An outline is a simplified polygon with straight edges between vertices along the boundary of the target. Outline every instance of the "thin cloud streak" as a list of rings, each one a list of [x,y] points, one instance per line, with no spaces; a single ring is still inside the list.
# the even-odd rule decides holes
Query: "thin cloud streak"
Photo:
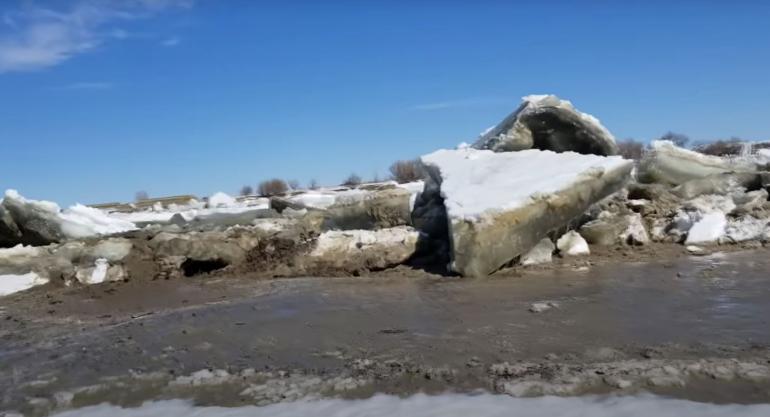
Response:
[[[109,27],[116,23],[150,17],[167,9],[192,6],[192,0],[80,0],[66,10],[56,10],[32,5],[15,11],[6,13],[0,23],[0,73],[40,70],[58,65],[80,54],[92,51],[109,40],[126,38],[129,34],[120,28]]]
[[[181,41],[181,39],[177,37],[172,37],[166,39],[161,42],[161,45],[165,47],[173,47],[179,45]]]
[[[470,98],[463,99],[442,101],[422,104],[412,106],[409,110],[420,111],[434,111],[447,109],[476,107],[490,105],[505,103],[509,102],[511,100],[501,97],[476,97]]]
[[[112,89],[114,86],[114,84],[107,82],[77,82],[61,86],[57,89],[64,90],[103,90]]]

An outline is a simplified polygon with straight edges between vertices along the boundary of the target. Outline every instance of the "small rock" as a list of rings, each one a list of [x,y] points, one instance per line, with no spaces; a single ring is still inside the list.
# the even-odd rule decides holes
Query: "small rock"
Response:
[[[530,312],[535,313],[540,313],[551,309],[552,308],[558,308],[559,304],[555,302],[549,301],[540,302],[532,303],[529,309]]]
[[[686,249],[690,254],[695,255],[703,255],[707,254],[706,250],[698,246],[692,245],[688,245],[687,244]]]

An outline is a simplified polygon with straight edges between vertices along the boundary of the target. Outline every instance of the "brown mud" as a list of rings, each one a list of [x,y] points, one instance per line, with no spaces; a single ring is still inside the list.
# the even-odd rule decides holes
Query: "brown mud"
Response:
[[[404,394],[449,390],[466,391],[481,389],[517,395],[577,395],[589,393],[646,391],[705,401],[744,402],[770,401],[770,250],[763,248],[718,247],[707,256],[690,256],[678,245],[652,245],[639,248],[594,248],[591,257],[556,259],[553,266],[505,269],[486,279],[448,278],[401,266],[364,277],[330,278],[255,279],[219,274],[155,281],[136,280],[74,288],[40,288],[3,298],[0,311],[0,409],[42,415],[56,409],[108,401],[129,406],[149,399],[183,397],[207,404],[269,403],[309,395],[365,396],[373,392]],[[534,314],[533,303],[543,303],[551,307]]]

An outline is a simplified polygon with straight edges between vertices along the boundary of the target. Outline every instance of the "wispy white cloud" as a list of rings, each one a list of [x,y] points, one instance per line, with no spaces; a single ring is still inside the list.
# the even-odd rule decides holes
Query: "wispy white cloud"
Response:
[[[170,37],[161,41],[161,45],[165,47],[173,47],[179,45],[181,41],[181,39],[177,37]]]
[[[194,0],[80,0],[72,3],[64,2],[60,4],[71,5],[69,9],[61,10],[42,7],[35,3],[24,3],[26,7],[4,14],[0,23],[0,72],[39,70],[57,65],[75,56],[92,50],[112,39],[125,39],[129,34],[123,29],[110,27],[120,22],[149,17],[170,8],[190,7]]]
[[[111,83],[107,82],[77,82],[68,84],[58,87],[58,89],[63,90],[104,90],[111,89],[115,86]]]
[[[509,101],[508,99],[500,97],[474,97],[468,98],[461,99],[440,101],[420,104],[416,105],[410,107],[410,110],[423,111],[432,111],[457,108],[463,108],[483,106],[488,105],[505,103]]]

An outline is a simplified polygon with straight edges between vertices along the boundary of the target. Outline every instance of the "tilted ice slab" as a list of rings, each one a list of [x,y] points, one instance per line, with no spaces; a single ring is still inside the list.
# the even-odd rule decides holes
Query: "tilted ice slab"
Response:
[[[630,174],[633,163],[618,156],[609,157],[535,150],[498,153],[467,148],[455,150],[440,150],[422,157],[422,161],[427,167],[433,181],[440,184],[440,193],[443,198],[448,218],[453,270],[467,276],[486,276],[534,247],[548,232],[565,225],[595,202],[620,189]]]
[[[702,178],[712,175],[735,171],[739,172],[754,171],[758,168],[756,163],[746,158],[730,158],[706,155],[701,153],[676,146],[673,142],[660,140],[652,142],[650,151],[645,155],[640,164],[639,176],[641,181],[665,183],[673,185],[678,185],[694,179]]]
[[[2,203],[22,233],[33,234],[40,240],[56,241],[69,238],[81,238],[99,235],[106,235],[128,231],[136,228],[134,224],[124,220],[112,218],[104,211],[79,204],[63,210],[55,203],[51,202],[26,199],[15,190],[7,190]]]
[[[581,112],[574,108],[570,101],[560,99],[554,95],[530,95],[522,98],[523,103],[512,113],[495,126],[484,131],[473,147],[480,149],[487,149],[499,152],[518,151],[532,148],[560,152],[573,151],[585,154],[614,155],[619,152],[614,137],[594,116]]]

